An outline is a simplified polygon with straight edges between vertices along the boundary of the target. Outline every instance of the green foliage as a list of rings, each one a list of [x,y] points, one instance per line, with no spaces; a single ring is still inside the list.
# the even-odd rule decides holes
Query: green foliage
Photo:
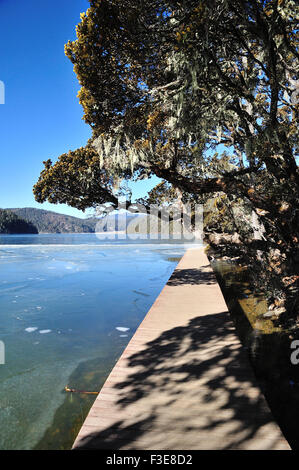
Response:
[[[149,192],[147,197],[137,201],[142,204],[157,205],[159,206],[171,204],[176,202],[178,198],[178,193],[170,184],[165,181],[163,181],[156,186]]]
[[[294,0],[191,0],[187,2],[160,0],[90,0],[90,7],[77,27],[77,40],[67,44],[65,50],[67,56],[72,62],[80,84],[79,100],[83,107],[85,121],[92,127],[93,135],[86,147],[62,155],[57,163],[47,162],[34,191],[37,201],[63,202],[82,209],[107,202],[116,205],[118,182],[131,178],[138,180],[154,174],[166,181],[181,199],[197,202],[225,194],[227,198],[226,211],[242,236],[245,251],[252,265],[259,264],[280,296],[290,297],[293,311],[296,303],[290,290],[283,293],[285,279],[293,276],[299,259],[298,246],[299,235],[298,194],[299,179],[296,158],[298,147],[298,37],[297,26],[298,6]],[[256,241],[248,214],[255,214],[263,228],[263,237]],[[159,188],[143,201],[164,197]],[[166,194],[172,199],[168,186]]]
[[[47,200],[52,203],[65,203],[82,210],[91,207],[95,204],[100,204],[110,199],[115,200],[112,195],[113,181],[112,177],[108,177],[106,172],[100,165],[98,156],[93,148],[88,146],[61,155],[54,166],[50,159],[44,162],[45,168],[41,173],[40,177],[33,190],[35,197],[38,202],[43,202]]]

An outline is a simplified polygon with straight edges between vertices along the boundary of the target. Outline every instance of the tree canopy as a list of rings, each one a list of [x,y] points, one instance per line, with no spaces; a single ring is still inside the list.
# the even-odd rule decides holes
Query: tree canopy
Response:
[[[77,40],[66,44],[65,53],[72,62],[81,87],[78,96],[84,112],[83,118],[92,128],[93,134],[86,147],[62,155],[55,164],[48,160],[34,189],[37,201],[64,202],[81,209],[108,202],[115,204],[120,181],[145,178],[154,174],[161,178],[186,200],[202,201],[204,197],[225,194],[230,204],[240,199],[253,212],[263,226],[263,237],[254,244],[253,256],[268,265],[281,285],[281,273],[294,275],[294,263],[298,263],[298,170],[296,160],[298,129],[298,31],[297,27],[298,7],[294,0],[172,0],[90,0],[90,8],[83,14],[77,28]],[[286,259],[293,261],[283,268]]]

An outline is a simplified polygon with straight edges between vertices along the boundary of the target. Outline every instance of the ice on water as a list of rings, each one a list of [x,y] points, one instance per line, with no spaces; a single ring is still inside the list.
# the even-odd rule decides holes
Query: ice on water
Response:
[[[131,328],[125,327],[116,327],[117,330],[123,332],[125,332],[129,330]]]
[[[29,333],[33,332],[39,329],[37,328],[39,327],[29,327],[25,328],[25,331]]]
[[[0,236],[0,340],[5,341],[6,349],[9,353],[9,363],[0,367],[0,418],[6,422],[0,428],[0,449],[33,448],[51,424],[55,413],[65,398],[61,391],[68,382],[69,376],[80,363],[98,358],[102,369],[120,355],[130,336],[128,332],[136,330],[175,267],[175,262],[171,258],[173,252],[183,254],[185,247],[171,246],[162,247],[151,245],[146,247],[104,241],[100,243],[94,234],[60,235]],[[148,297],[140,295],[137,309],[135,291],[148,293]],[[108,335],[114,331],[121,333]]]

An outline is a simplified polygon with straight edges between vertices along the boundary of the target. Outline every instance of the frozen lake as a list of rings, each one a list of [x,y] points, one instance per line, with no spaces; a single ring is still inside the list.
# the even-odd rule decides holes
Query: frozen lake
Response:
[[[93,234],[49,234],[51,235],[0,236],[0,340],[5,343],[6,363],[0,366],[0,449],[65,448],[69,447],[95,397],[66,394],[63,389],[66,385],[73,388],[98,390],[116,361],[174,269],[187,246],[175,244],[140,244],[126,241],[100,240]]]

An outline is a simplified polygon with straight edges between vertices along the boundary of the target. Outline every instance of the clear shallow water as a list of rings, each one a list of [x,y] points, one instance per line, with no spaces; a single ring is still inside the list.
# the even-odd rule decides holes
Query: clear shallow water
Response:
[[[65,448],[71,441],[75,430],[81,425],[90,402],[75,398],[71,409],[63,389],[66,385],[76,388],[91,386],[98,390],[121,353],[174,269],[180,256],[184,253],[186,246],[171,244],[160,245],[108,240],[100,241],[94,234],[53,235],[0,236],[0,339],[5,343],[6,363],[0,367],[0,449],[32,449],[43,439],[43,448]]]

